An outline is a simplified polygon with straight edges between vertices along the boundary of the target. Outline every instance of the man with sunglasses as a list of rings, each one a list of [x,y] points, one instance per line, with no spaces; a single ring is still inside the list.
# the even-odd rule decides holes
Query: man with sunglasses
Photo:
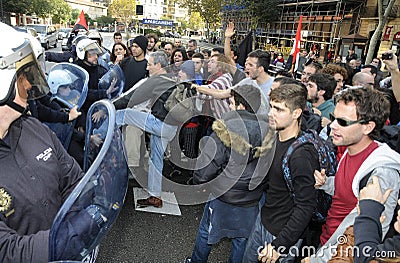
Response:
[[[391,149],[388,145],[375,141],[389,114],[389,102],[385,99],[384,95],[375,89],[362,87],[364,88],[349,88],[338,94],[336,107],[333,114],[331,114],[332,123],[330,124],[332,140],[336,146],[347,146],[347,150],[341,159],[335,177],[326,177],[324,170],[315,172],[316,187],[333,195],[332,204],[329,210],[326,223],[323,227],[320,239],[322,247],[311,257],[302,262],[327,262],[335,251],[340,239],[347,227],[354,224],[354,220],[357,215],[357,206],[360,189],[360,182],[363,178],[367,179],[371,175],[377,175],[383,193],[388,189],[393,189],[385,204],[385,212],[386,218],[392,218],[398,195],[400,182],[399,174],[400,168],[400,155]],[[389,230],[390,220],[385,220],[382,225],[383,236]]]

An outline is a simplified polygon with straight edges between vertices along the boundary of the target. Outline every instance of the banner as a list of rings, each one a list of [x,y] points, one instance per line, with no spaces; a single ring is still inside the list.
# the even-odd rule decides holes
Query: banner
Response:
[[[237,61],[238,64],[242,66],[244,66],[247,56],[252,50],[253,33],[251,30],[239,45],[238,44],[239,53],[239,57]]]

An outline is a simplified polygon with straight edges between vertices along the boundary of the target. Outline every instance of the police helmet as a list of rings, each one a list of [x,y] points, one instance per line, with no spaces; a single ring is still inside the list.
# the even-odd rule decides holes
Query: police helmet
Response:
[[[54,70],[49,73],[47,81],[50,88],[50,92],[54,95],[57,94],[59,87],[63,87],[72,85],[73,82],[71,76],[65,70],[57,69],[59,70]]]
[[[20,98],[26,100],[35,99],[45,95],[49,92],[49,86],[48,86],[43,72],[37,60],[33,49],[28,39],[14,29],[7,25],[0,22],[0,30],[7,41],[0,41],[0,77],[3,86],[0,90],[0,106],[7,105],[16,110],[22,113],[25,109],[26,105],[23,106],[15,103],[14,100],[17,93]],[[29,85],[24,84],[18,85],[16,83],[22,83],[23,80],[25,83],[29,83]]]

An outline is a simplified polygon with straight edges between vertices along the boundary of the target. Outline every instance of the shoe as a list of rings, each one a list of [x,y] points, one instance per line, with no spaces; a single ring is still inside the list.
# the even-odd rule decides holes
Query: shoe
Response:
[[[191,258],[190,257],[186,257],[184,263],[190,263],[191,262]]]
[[[153,206],[157,208],[161,208],[163,204],[162,201],[162,199],[158,197],[151,196],[146,199],[141,199],[137,200],[137,207],[144,207]]]

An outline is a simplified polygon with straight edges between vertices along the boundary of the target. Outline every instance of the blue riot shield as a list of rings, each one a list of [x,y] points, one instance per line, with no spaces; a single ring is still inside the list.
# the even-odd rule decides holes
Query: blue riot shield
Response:
[[[110,58],[110,54],[108,50],[106,50],[103,46],[102,49],[104,49],[104,53],[100,56],[99,56],[98,60],[98,64],[102,66],[108,70],[110,69],[110,64],[109,66]]]
[[[122,94],[123,89],[125,84],[125,77],[123,72],[119,65],[116,65],[108,71],[100,80],[98,86],[100,91],[101,90],[107,90],[107,95],[108,99],[112,99],[117,97]]]
[[[90,167],[86,164],[86,173],[60,209],[52,225],[49,238],[49,261],[82,261],[95,249],[114,223],[123,205],[128,185],[128,173],[124,146],[120,131],[115,125],[115,108],[109,101],[104,100],[93,103],[88,113],[90,117],[96,111],[102,110],[102,118],[92,122],[91,118],[87,118],[86,145],[87,156],[92,158]],[[100,135],[97,129],[99,125],[106,128]]]
[[[58,63],[51,67],[47,80],[52,98],[66,110],[69,110],[76,106],[78,111],[85,101],[87,95],[89,76],[86,70],[74,64],[68,63]],[[74,129],[76,121],[75,120],[68,123],[45,123],[49,128],[53,130],[62,143],[65,149],[68,149]]]
[[[52,97],[56,99],[65,105],[70,109],[75,106],[78,106],[78,111],[85,101],[87,94],[89,78],[87,71],[83,69],[83,68],[71,63],[58,63],[53,66],[50,70],[48,76],[48,83],[51,88]]]

